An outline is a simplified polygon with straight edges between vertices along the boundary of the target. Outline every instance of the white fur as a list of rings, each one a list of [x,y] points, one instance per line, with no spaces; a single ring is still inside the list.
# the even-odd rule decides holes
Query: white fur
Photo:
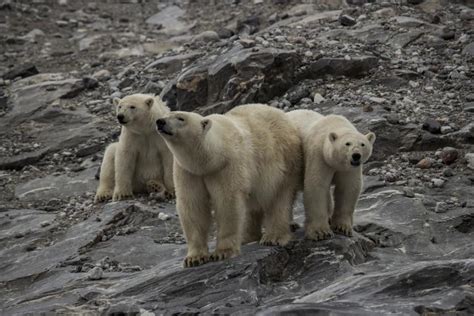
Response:
[[[372,152],[372,147],[375,140],[375,134],[371,133],[364,135],[358,132],[356,128],[344,117],[337,115],[330,115],[325,117],[315,112],[306,110],[296,110],[286,114],[298,128],[303,143],[304,163],[304,175],[303,181],[305,213],[305,232],[307,238],[319,240],[331,236],[333,230],[349,236],[352,234],[353,214],[362,186],[362,164],[368,160]],[[354,154],[361,154],[360,165],[356,166],[351,163]],[[334,184],[334,206],[331,194],[331,184]]]
[[[239,254],[241,243],[259,240],[264,244],[285,245],[291,239],[290,224],[290,215],[301,173],[301,142],[294,127],[282,111],[262,104],[253,104],[236,107],[225,115],[212,115],[204,117],[194,113],[174,112],[165,119],[167,125],[161,133],[174,156],[174,178],[176,186],[177,208],[188,245],[188,252],[185,262],[185,267],[205,263],[209,256],[207,243],[212,209],[217,223],[217,245],[211,259],[219,260]],[[262,224],[266,232],[262,236]]]
[[[100,181],[95,200],[103,201],[112,197],[114,201],[131,197],[134,193],[155,191],[167,195],[174,195],[174,188],[172,172],[173,158],[171,153],[161,137],[156,134],[156,120],[167,115],[170,111],[160,98],[144,94],[136,94],[114,100],[117,115],[123,115],[126,123],[122,125],[121,134],[118,142],[110,144],[105,152],[101,168]]]

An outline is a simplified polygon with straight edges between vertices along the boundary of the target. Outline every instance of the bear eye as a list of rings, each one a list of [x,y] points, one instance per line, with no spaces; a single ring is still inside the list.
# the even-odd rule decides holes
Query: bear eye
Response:
[[[134,106],[129,107],[133,110],[137,108]]]
[[[176,118],[180,121],[184,121],[184,118],[180,117]]]
[[[349,142],[348,142],[344,145],[349,146],[352,144]]]
[[[361,147],[365,147],[365,144],[363,143],[361,143]]]

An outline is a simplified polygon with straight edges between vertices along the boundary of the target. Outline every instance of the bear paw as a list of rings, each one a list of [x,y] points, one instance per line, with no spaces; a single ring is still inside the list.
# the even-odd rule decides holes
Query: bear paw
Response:
[[[198,255],[194,256],[187,256],[184,260],[183,265],[185,268],[194,267],[207,263],[209,260],[209,256],[207,255]]]
[[[229,248],[225,248],[227,249],[217,249],[212,255],[211,253],[210,260],[213,261],[219,261],[237,256],[239,253],[239,251]]]
[[[149,180],[151,181],[147,181],[146,186],[147,192],[149,193],[158,192],[162,192],[164,191],[164,187],[159,182],[154,180]]]
[[[320,240],[328,239],[332,237],[333,237],[333,233],[329,226],[325,227],[322,227],[307,229],[305,236],[308,239],[319,241]]]
[[[346,223],[334,223],[332,226],[333,231],[336,233],[344,235],[350,237],[353,235],[352,232],[352,228],[350,224]]]
[[[117,201],[122,200],[133,198],[133,194],[132,192],[124,191],[115,191],[113,195],[113,201]]]
[[[292,237],[291,234],[285,234],[278,236],[270,234],[264,234],[260,240],[260,244],[266,246],[284,246],[288,244]]]
[[[97,192],[95,197],[94,200],[95,203],[98,203],[106,201],[112,198],[113,194],[111,191],[100,191],[102,192]]]

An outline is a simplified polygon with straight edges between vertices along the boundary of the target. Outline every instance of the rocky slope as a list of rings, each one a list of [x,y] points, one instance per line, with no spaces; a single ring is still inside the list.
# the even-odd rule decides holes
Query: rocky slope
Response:
[[[363,315],[398,314],[473,314],[474,236],[474,12],[471,1],[322,1],[200,1],[140,1],[136,0],[92,1],[5,1],[0,1],[0,185],[0,309],[5,315],[47,312],[147,315],[194,313]],[[150,196],[139,196],[137,200],[99,205],[93,204],[97,170],[106,144],[116,139],[119,131],[110,99],[136,92],[160,93],[173,109],[221,114],[236,105],[249,102],[264,102],[285,110],[301,108],[346,115],[363,131],[371,130],[377,134],[375,153],[365,168],[365,187],[355,215],[355,237],[338,237],[322,242],[305,241],[299,228],[294,242],[284,248],[247,245],[239,258],[188,269],[181,268],[186,247],[173,202],[163,203]],[[303,223],[301,198],[295,207],[296,222]]]

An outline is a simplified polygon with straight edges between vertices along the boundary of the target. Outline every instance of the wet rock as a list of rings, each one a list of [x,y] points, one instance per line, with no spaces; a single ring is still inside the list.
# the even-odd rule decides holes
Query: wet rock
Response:
[[[422,127],[423,129],[428,131],[431,133],[436,134],[440,134],[441,132],[441,125],[438,121],[434,119],[429,118],[425,120]]]
[[[356,24],[357,22],[354,18],[348,15],[343,14],[343,15],[340,16],[339,19],[340,24],[344,26],[352,26]]]
[[[449,165],[455,162],[458,157],[458,153],[457,149],[450,147],[444,147],[441,153],[441,158],[444,164]]]
[[[39,72],[35,65],[28,63],[27,63],[15,67],[2,75],[3,80],[11,80],[17,78],[17,77],[24,78],[32,76],[38,74]]]

